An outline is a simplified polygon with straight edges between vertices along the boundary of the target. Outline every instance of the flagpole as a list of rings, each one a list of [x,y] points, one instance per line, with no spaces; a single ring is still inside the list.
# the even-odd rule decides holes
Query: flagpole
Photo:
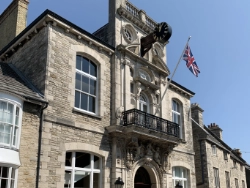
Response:
[[[188,43],[191,38],[191,36],[189,36],[189,37],[184,48],[180,57],[178,63],[177,63],[173,73],[172,72],[172,76],[171,76],[166,88],[161,98],[160,103],[158,104],[156,108],[154,116],[155,115],[156,115],[158,109],[160,105],[158,105],[161,104],[164,97],[168,88],[169,88],[169,86],[175,73],[182,58]]]

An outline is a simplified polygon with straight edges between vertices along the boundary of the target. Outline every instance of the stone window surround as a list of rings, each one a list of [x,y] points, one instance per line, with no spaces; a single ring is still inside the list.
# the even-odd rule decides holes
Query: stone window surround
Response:
[[[123,37],[128,44],[129,44],[136,40],[137,39],[138,39],[137,33],[136,30],[132,24],[128,23],[127,24],[122,26],[122,31]],[[130,40],[127,36],[127,32],[129,32],[131,36],[131,38]]]
[[[106,92],[106,88],[104,87],[106,67],[105,64],[105,60],[101,57],[99,52],[85,45],[71,45],[72,54],[72,58],[69,63],[72,65],[72,71],[71,75],[75,75],[76,71],[75,69],[76,65],[76,55],[80,55],[87,58],[93,62],[97,65],[98,72],[97,79],[97,91],[96,98],[97,96],[96,104],[97,102],[96,114],[90,113],[87,112],[74,107],[74,96],[72,101],[70,102],[74,112],[75,111],[95,117],[100,118],[104,115],[105,110],[104,103],[105,98],[104,97],[101,93],[105,93]],[[75,79],[72,79],[72,83],[70,83],[71,86],[71,84],[74,86],[69,88],[72,88],[72,95],[75,96]]]

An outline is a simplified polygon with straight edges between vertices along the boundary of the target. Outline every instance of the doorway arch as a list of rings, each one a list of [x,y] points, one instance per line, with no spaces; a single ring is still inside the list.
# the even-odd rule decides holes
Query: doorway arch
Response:
[[[147,171],[144,167],[140,167],[136,172],[134,179],[134,188],[151,188],[151,182],[149,173]]]

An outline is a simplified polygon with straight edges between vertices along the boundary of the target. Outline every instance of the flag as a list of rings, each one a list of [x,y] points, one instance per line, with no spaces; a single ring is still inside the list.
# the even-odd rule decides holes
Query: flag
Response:
[[[197,77],[198,77],[198,73],[200,73],[200,71],[197,65],[192,53],[190,48],[188,44],[187,45],[183,55],[183,60],[187,61],[186,62],[186,65],[189,70]]]

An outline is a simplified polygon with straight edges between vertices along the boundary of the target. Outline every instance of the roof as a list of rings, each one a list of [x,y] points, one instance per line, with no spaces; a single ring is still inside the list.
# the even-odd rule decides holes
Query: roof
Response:
[[[220,148],[229,152],[232,158],[233,158],[238,161],[240,161],[240,162],[245,164],[246,162],[245,160],[236,154],[230,146],[229,146],[219,138],[213,133],[204,125],[204,126],[197,124],[199,123],[193,122],[193,126],[194,124],[195,126],[200,128],[200,130],[202,130],[204,134],[200,135],[201,136],[200,139],[205,139],[210,142],[211,142],[216,145]]]
[[[44,98],[43,94],[19,71],[17,70],[15,66],[9,63],[4,63],[0,62],[0,91],[2,91],[14,94],[18,96],[19,96],[25,100],[30,102],[35,101],[41,103],[47,103],[47,102]]]
[[[66,24],[72,28],[80,32],[94,40],[111,49],[114,50],[115,48],[97,37],[83,29],[69,21],[55,13],[50,10],[47,9],[39,16],[27,27],[17,36],[6,46],[0,51],[0,55],[4,53],[7,50],[17,41],[28,31],[34,27],[32,26],[34,26],[42,20],[45,16],[49,15],[53,17]]]
[[[183,86],[172,80],[171,79],[171,83],[177,86],[178,87],[179,87],[185,91],[191,94],[191,95],[195,95],[196,94],[192,91]],[[168,82],[170,80],[168,77]]]

